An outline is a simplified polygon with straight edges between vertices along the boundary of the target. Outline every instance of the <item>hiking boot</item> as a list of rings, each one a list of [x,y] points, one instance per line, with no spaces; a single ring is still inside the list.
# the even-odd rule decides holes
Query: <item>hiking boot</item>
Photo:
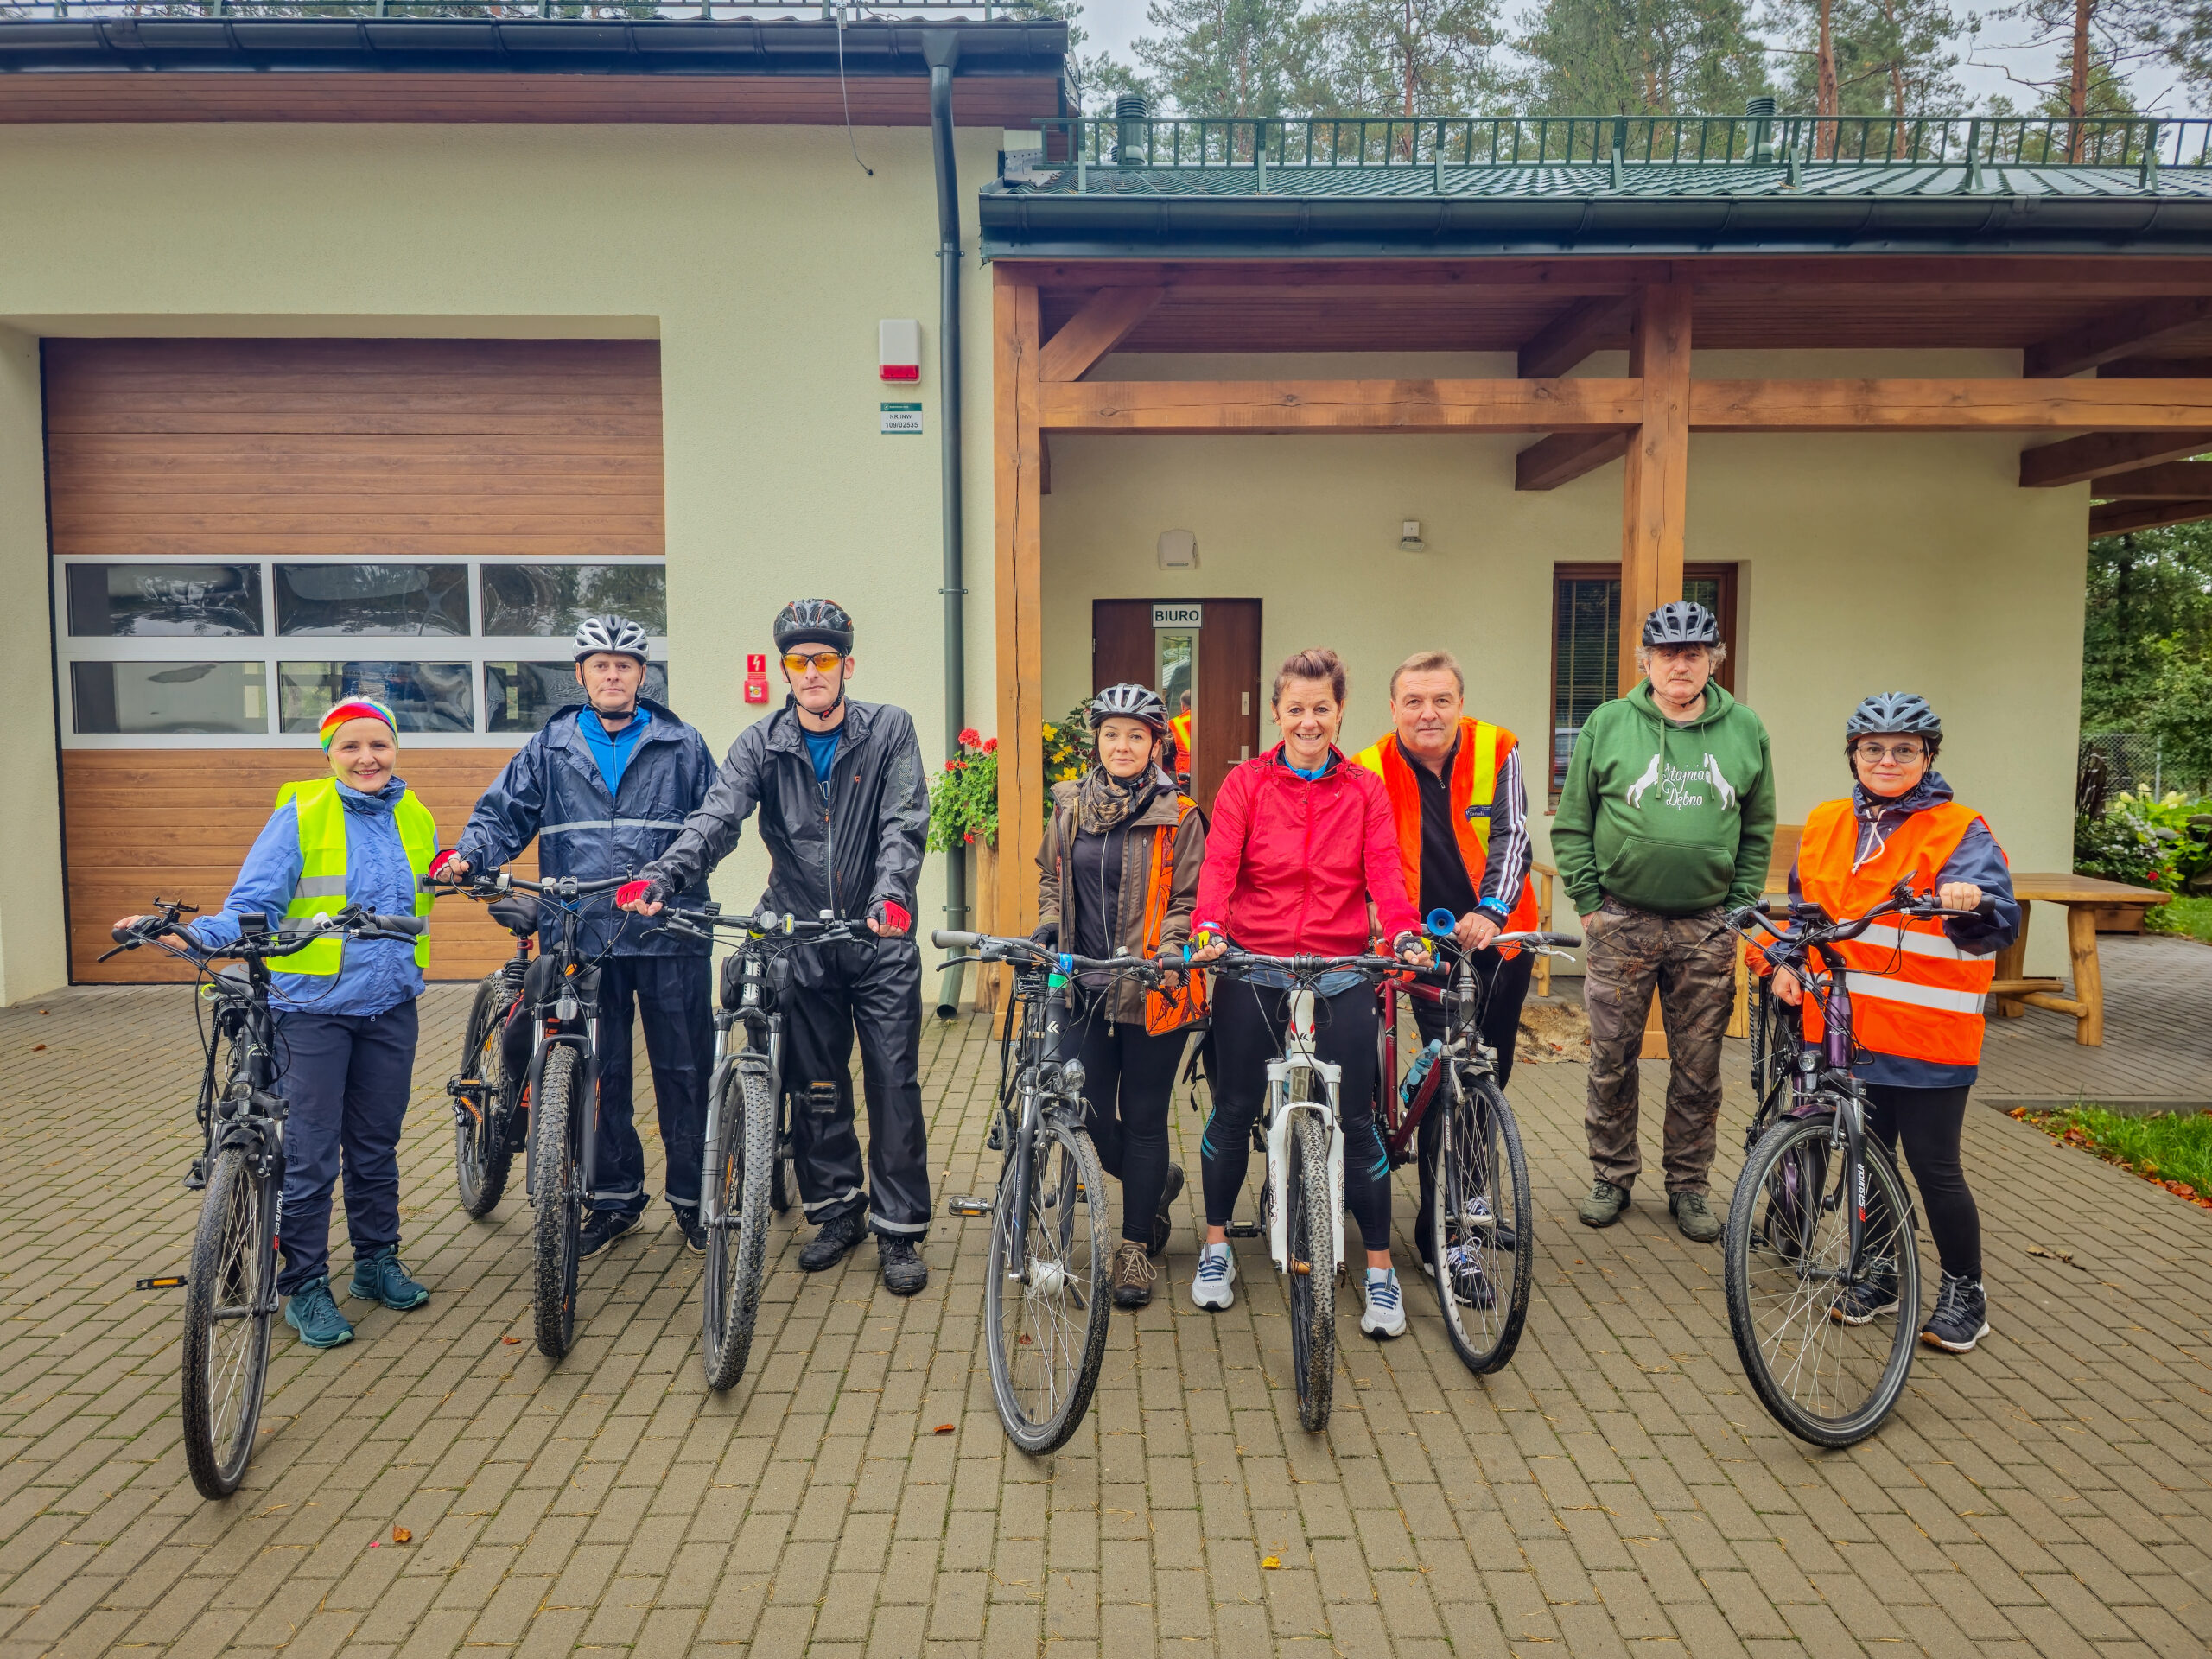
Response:
[[[1899,1306],[1897,1281],[1894,1271],[1875,1270],[1844,1292],[1829,1311],[1834,1322],[1850,1326],[1863,1326],[1882,1315],[1896,1312]]]
[[[1973,1350],[1980,1338],[1990,1333],[1985,1292],[1981,1281],[1945,1273],[1942,1277],[1936,1307],[1920,1333],[1922,1342],[1950,1353],[1965,1353]]]
[[[1198,1307],[1214,1311],[1225,1310],[1234,1304],[1233,1283],[1236,1276],[1235,1259],[1230,1246],[1224,1243],[1204,1244],[1192,1287],[1192,1302]]]
[[[927,1287],[928,1270],[912,1239],[884,1234],[878,1238],[881,1277],[886,1288],[897,1296],[912,1296]]]
[[[1171,1238],[1173,1220],[1173,1206],[1185,1187],[1185,1173],[1180,1166],[1170,1162],[1167,1167],[1166,1179],[1147,1249],[1148,1255],[1158,1256],[1165,1250]]]
[[[707,1235],[701,1209],[672,1205],[685,1250],[696,1256],[703,1256],[707,1245]]]
[[[1669,1207],[1684,1236],[1696,1243],[1712,1243],[1719,1237],[1723,1230],[1722,1221],[1711,1211],[1705,1194],[1685,1192],[1669,1195]]]
[[[348,1294],[352,1299],[371,1300],[395,1311],[406,1311],[423,1306],[431,1299],[428,1288],[410,1277],[399,1260],[396,1244],[357,1258]]]
[[[1608,1226],[1616,1222],[1629,1206],[1630,1199],[1630,1189],[1599,1179],[1594,1180],[1590,1196],[1578,1204],[1578,1217],[1584,1224],[1593,1227]]]
[[[1363,1282],[1365,1306],[1359,1324],[1363,1333],[1392,1338],[1402,1335],[1408,1328],[1401,1287],[1394,1269],[1368,1268]]]
[[[589,1214],[580,1230],[578,1249],[580,1259],[592,1256],[605,1249],[617,1239],[639,1228],[642,1224],[642,1217],[617,1211],[594,1211]]]
[[[854,1211],[826,1220],[799,1253],[798,1266],[804,1272],[819,1272],[835,1266],[861,1242],[867,1232],[864,1213]]]
[[[1116,1306],[1132,1309],[1148,1306],[1152,1297],[1152,1287],[1157,1274],[1146,1246],[1135,1241],[1122,1240],[1117,1247],[1113,1261],[1111,1277],[1113,1299]]]
[[[321,1275],[301,1287],[286,1300],[284,1320],[298,1332],[302,1344],[316,1350],[327,1350],[352,1341],[354,1334],[353,1326],[340,1313],[329,1290],[327,1274]]]

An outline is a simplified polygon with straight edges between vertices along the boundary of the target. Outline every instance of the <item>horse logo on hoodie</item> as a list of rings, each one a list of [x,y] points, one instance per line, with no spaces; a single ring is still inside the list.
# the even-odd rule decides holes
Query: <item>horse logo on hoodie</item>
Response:
[[[1738,791],[1722,772],[1716,759],[1708,752],[1702,758],[1702,766],[1694,769],[1681,769],[1665,760],[1663,753],[1656,753],[1640,776],[1626,791],[1626,804],[1632,809],[1640,810],[1645,795],[1655,786],[1659,788],[1661,804],[1678,809],[1703,806],[1706,798],[1701,791],[1693,791],[1692,785],[1709,785],[1718,791],[1719,805],[1725,810],[1737,805]]]

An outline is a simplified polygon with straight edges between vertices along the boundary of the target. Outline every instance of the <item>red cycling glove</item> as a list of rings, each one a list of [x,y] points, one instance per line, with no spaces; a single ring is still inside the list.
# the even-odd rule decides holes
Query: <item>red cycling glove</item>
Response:
[[[448,849],[439,851],[429,864],[427,874],[429,878],[439,877],[445,867],[457,856],[456,849]]]
[[[893,901],[881,901],[877,907],[880,913],[880,919],[885,927],[897,933],[904,934],[912,931],[912,916],[905,907]]]
[[[633,903],[647,900],[655,884],[650,880],[639,880],[625,883],[615,891],[615,901],[618,906],[626,906]]]

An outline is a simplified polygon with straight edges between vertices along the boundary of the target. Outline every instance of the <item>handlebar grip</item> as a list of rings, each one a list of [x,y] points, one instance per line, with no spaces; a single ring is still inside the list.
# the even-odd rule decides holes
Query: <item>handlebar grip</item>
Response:
[[[970,949],[978,947],[985,936],[976,932],[945,930],[935,930],[931,936],[932,947],[945,950]]]
[[[131,944],[140,943],[151,936],[140,926],[118,925],[111,928],[111,937],[118,944]]]
[[[1994,919],[1997,913],[1997,899],[1993,895],[1985,894],[1971,913],[1982,919]]]
[[[429,918],[413,915],[386,915],[372,913],[366,919],[367,925],[378,931],[400,933],[413,937],[421,937],[428,931]]]
[[[1561,932],[1547,931],[1537,935],[1537,943],[1543,945],[1566,949],[1578,949],[1584,944],[1581,935]]]

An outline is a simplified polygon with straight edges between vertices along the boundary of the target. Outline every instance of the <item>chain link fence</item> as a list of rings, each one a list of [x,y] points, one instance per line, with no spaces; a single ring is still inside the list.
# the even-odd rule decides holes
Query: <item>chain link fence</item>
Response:
[[[2077,761],[2077,811],[2092,817],[2101,813],[2112,797],[2122,792],[2148,791],[2156,798],[2177,781],[2167,778],[2159,738],[2147,734],[2106,733],[2081,737]]]

